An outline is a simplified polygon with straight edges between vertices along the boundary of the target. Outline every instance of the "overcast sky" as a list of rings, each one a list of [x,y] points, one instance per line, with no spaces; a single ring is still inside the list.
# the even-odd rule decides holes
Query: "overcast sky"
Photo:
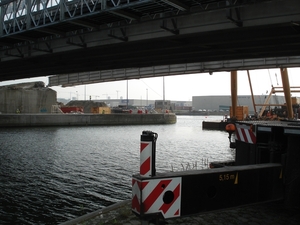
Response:
[[[211,75],[207,73],[188,75],[171,76],[133,80],[128,80],[128,99],[143,99],[154,100],[163,99],[164,94],[165,92],[165,99],[169,100],[192,101],[192,96],[215,95],[230,95],[230,72],[218,72]],[[63,98],[67,99],[79,97],[79,100],[89,99],[89,95],[93,99],[105,99],[109,98],[114,99],[127,98],[127,81],[117,81],[113,82],[76,86],[65,88],[55,86],[51,88],[57,91],[57,98]],[[280,69],[267,69],[265,70],[254,70],[250,71],[251,82],[254,94],[257,95],[265,94],[271,90],[271,86],[282,86]],[[238,71],[238,95],[251,95],[247,74],[247,71]],[[300,68],[290,68],[288,70],[290,86],[296,86],[300,87]],[[44,81],[47,86],[48,82],[48,77],[40,77],[29,79],[17,80],[6,82],[0,82],[0,86],[15,83],[38,81]],[[292,96],[300,96],[300,93],[292,93]]]

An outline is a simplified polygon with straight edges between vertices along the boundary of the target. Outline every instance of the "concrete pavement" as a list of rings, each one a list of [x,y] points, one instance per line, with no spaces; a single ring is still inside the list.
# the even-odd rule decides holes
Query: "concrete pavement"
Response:
[[[198,214],[180,218],[166,220],[164,224],[161,220],[159,224],[184,225],[258,225],[300,225],[300,208],[285,208],[283,202],[279,201],[277,202],[265,203],[222,210]],[[96,211],[70,221],[66,222],[60,225],[102,225],[106,224],[123,225],[136,225],[147,224],[151,225],[156,223],[146,222],[148,223],[143,222],[135,215],[131,211],[131,201],[127,200],[113,205],[101,210]]]

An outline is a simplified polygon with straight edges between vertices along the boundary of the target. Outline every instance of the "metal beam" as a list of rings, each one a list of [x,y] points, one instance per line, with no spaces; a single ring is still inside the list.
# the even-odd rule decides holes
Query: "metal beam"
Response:
[[[120,17],[121,17],[132,20],[140,21],[140,17],[131,13],[127,12],[123,10],[110,10],[109,13],[116,15]]]
[[[231,113],[230,117],[236,117],[237,113],[236,114],[237,102],[237,71],[231,71],[231,100],[232,102],[231,107],[232,105],[231,109]]]
[[[64,32],[59,31],[55,29],[49,28],[43,27],[45,28],[41,28],[36,31],[41,32],[54,35],[59,35],[61,37],[65,37],[66,35],[66,33]]]
[[[9,38],[21,40],[23,41],[34,42],[38,41],[37,40],[37,38],[34,38],[18,34],[16,35],[14,35]]]
[[[81,36],[77,37],[79,38],[80,42],[74,42],[73,40],[74,38],[71,39],[71,38],[68,39],[66,43],[71,45],[78,46],[84,48],[88,47],[87,46],[86,42],[85,42],[83,37]]]
[[[125,42],[129,41],[128,40],[128,37],[126,35],[126,30],[124,28],[120,28],[120,31],[122,36],[119,36],[115,35],[115,34],[114,30],[110,30],[110,34],[109,32],[108,36]]]
[[[177,26],[177,22],[173,17],[171,20],[173,28],[168,28],[166,25],[166,20],[164,20],[162,21],[162,25],[160,27],[165,30],[172,33],[172,34],[179,35],[179,30]]]
[[[99,30],[100,26],[99,24],[88,22],[81,20],[77,19],[79,20],[71,20],[67,22],[73,24],[78,25],[84,27],[90,28],[94,29]]]
[[[190,7],[183,3],[179,1],[175,0],[160,0],[168,4],[169,5],[170,5],[182,11],[186,11],[189,10]]]
[[[140,22],[132,24],[127,21],[122,23],[114,17],[111,16],[106,19],[108,13],[112,11],[119,12],[119,9],[109,10],[97,14],[97,17],[93,20],[101,22],[100,31],[86,31],[82,34],[82,30],[71,31],[66,29],[65,32],[56,32],[56,30],[61,29],[65,28],[64,23],[52,24],[54,26],[46,26],[42,25],[36,29],[31,29],[38,31],[40,28],[42,32],[53,34],[58,34],[62,37],[53,39],[50,35],[38,38],[37,37],[37,42],[46,38],[55,42],[62,42],[56,45],[61,47],[55,49],[55,52],[64,51],[66,50],[65,46],[63,45],[70,36],[78,35],[82,35],[86,36],[85,40],[89,41],[93,45],[101,46],[107,44],[107,36],[101,31],[113,29],[122,27],[128,29],[128,37],[130,40],[142,40],[154,38],[160,38],[168,36],[168,35],[173,36],[171,32],[168,33],[161,30],[158,24],[164,20],[175,19],[179,25],[181,35],[185,35],[203,32],[232,29],[232,25],[220,11],[215,10],[207,12],[205,10],[200,13],[188,13],[183,15],[169,14],[168,13],[153,15],[149,14],[142,16]],[[263,11],[255,5],[248,6],[242,9],[243,20],[245,21],[243,28],[249,28],[255,26],[259,26],[267,24],[271,25],[275,23],[286,21],[295,23],[299,22],[299,10],[297,10],[297,5],[287,12],[282,13],[282,10],[278,11],[281,5],[278,2],[266,3],[266,9]],[[79,20],[78,24],[82,24],[84,17],[75,19],[74,18],[62,21],[62,22],[69,22]],[[241,46],[245,40],[245,38],[240,38],[237,42],[237,46]],[[103,15],[106,22],[103,23],[101,19]],[[1,37],[10,36],[14,36],[9,33]],[[129,16],[130,19],[136,19],[135,17]],[[197,20],[193,19],[193,17],[197,15]],[[276,38],[275,34],[273,36],[273,42]],[[282,8],[286,8],[286,5],[282,5]],[[240,51],[248,51],[244,49],[240,49]],[[285,45],[289,45],[291,43],[285,43]],[[277,42],[274,46],[278,46]],[[135,37],[132,39],[129,36]],[[300,7],[300,3],[297,3]],[[64,26],[61,28],[60,25]]]
[[[256,106],[253,93],[252,84],[250,77],[249,69],[248,71],[247,69],[247,73],[250,89],[252,100],[252,102],[254,109],[255,114],[257,111],[256,110]]]
[[[287,107],[287,111],[288,115],[287,115],[289,119],[293,119],[293,112],[291,96],[290,90],[290,86],[289,81],[287,68],[280,68],[282,81],[284,93]]]

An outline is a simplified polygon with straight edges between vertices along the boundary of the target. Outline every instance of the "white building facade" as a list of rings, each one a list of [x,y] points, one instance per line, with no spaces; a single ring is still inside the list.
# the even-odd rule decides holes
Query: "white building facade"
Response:
[[[220,96],[193,96],[192,98],[192,102],[193,110],[198,111],[229,111],[231,104],[231,96],[229,95],[226,96],[224,95]],[[249,113],[254,113],[254,108],[251,95],[239,95],[237,101],[237,106],[248,106],[249,110]],[[285,100],[284,96],[280,95],[273,95],[270,99],[269,104],[284,104]],[[254,95],[254,98],[255,104],[264,104],[266,100],[268,97],[268,95]],[[258,112],[262,106],[257,106],[256,109]]]

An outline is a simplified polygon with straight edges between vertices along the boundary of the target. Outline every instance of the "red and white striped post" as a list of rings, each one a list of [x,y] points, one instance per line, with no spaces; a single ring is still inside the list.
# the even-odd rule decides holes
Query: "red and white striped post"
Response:
[[[141,136],[140,149],[140,175],[143,177],[152,177],[156,175],[155,160],[156,142],[158,135],[158,134],[151,131],[143,131]]]

